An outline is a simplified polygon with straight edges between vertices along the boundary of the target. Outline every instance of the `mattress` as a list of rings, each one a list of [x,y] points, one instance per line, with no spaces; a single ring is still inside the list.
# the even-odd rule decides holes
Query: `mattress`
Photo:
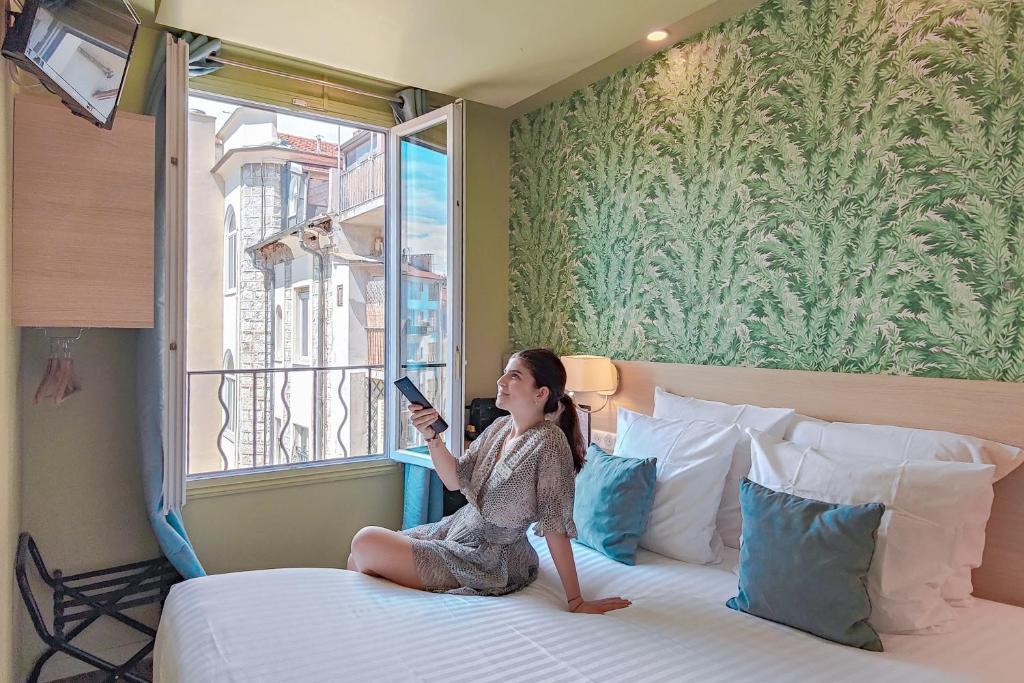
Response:
[[[629,608],[604,615],[573,614],[564,609],[564,594],[543,539],[529,535],[542,560],[539,579],[524,591],[501,597],[458,596],[410,590],[373,577],[337,569],[281,569],[208,576],[174,586],[163,610],[154,657],[155,677],[162,683],[286,681],[623,681],[780,682],[826,680],[830,682],[1018,681],[1024,668],[1024,608],[981,600],[961,610],[954,632],[927,636],[883,636],[885,653],[872,653],[834,644],[791,628],[732,611],[723,605],[736,592],[736,550],[719,566],[694,566],[641,550],[636,567],[623,566],[581,545],[573,544],[583,591],[589,597],[623,596],[634,602]]]

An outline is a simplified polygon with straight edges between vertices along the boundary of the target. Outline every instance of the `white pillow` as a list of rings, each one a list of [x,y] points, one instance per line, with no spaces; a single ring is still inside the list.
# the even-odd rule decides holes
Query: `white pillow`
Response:
[[[1024,453],[1017,447],[969,436],[939,431],[880,425],[795,420],[787,433],[787,441],[854,456],[873,455],[902,460],[926,460],[985,464],[994,465],[996,481],[1013,471],[1024,459]],[[955,606],[970,605],[973,589],[971,570],[981,565],[985,542],[985,529],[991,510],[991,503],[985,505],[979,500],[979,506],[966,515],[961,526],[956,558],[957,570],[943,588],[943,596]]]
[[[864,456],[856,458],[752,433],[752,464],[749,479],[774,490],[821,501],[842,504],[885,503],[886,509],[879,527],[875,553],[868,576],[868,589],[872,604],[871,624],[880,632],[914,634],[947,632],[954,621],[954,610],[943,598],[942,587],[956,570],[956,543],[963,517],[983,503],[991,504],[993,466],[968,463],[949,463],[921,460],[902,460]]]
[[[796,441],[793,437],[796,434],[808,435],[816,433],[813,430],[819,426],[828,424],[830,422],[799,413],[795,413],[788,425],[785,433],[782,438],[789,441]],[[815,444],[805,444],[809,446]]]
[[[956,462],[970,462],[995,465],[995,481],[1000,480],[1024,462],[1024,451],[1017,447],[975,437],[940,431],[885,425],[827,422],[800,415],[801,419],[793,421],[784,438],[795,443],[856,455],[865,454],[891,454],[913,460],[923,459]]]
[[[657,474],[654,499],[647,528],[640,541],[641,547],[678,560],[702,564],[715,563],[721,561],[722,543],[715,529],[715,520],[726,476],[733,458],[733,451],[742,433],[738,427],[700,420],[662,420],[619,408],[614,452],[618,456],[642,458],[653,457],[657,459]]]
[[[792,409],[770,408],[748,405],[735,405],[676,395],[656,386],[654,412],[654,418],[669,419],[704,420],[747,427],[782,438],[795,414]],[[717,529],[725,546],[739,548],[742,521],[739,500],[739,484],[750,468],[750,449],[749,436],[744,433],[736,446],[732,463],[726,479],[722,498],[716,520]]]
[[[795,414],[794,409],[782,408],[768,408],[744,404],[735,405],[674,394],[658,386],[655,391],[654,417],[661,419],[697,419],[729,424],[735,424],[745,427],[752,427],[757,430],[780,438],[785,434],[787,427]]]

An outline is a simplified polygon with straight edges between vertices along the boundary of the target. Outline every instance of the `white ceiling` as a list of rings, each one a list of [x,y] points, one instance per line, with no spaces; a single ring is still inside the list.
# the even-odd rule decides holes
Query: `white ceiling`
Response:
[[[390,81],[414,86],[506,108],[617,52],[643,38],[650,29],[669,26],[713,2],[705,0],[397,0],[161,0],[156,18],[158,23],[218,37],[225,40]]]

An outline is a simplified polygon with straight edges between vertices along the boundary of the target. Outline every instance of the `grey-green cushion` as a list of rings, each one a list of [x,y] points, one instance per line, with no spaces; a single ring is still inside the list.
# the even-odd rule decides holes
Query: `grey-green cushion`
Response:
[[[725,603],[730,608],[793,627],[838,643],[873,651],[883,651],[881,639],[870,623],[871,605],[867,589],[867,574],[875,551],[876,533],[885,507],[880,503],[853,505],[831,504],[771,490],[744,478],[740,486],[740,501],[743,518],[738,595]]]
[[[578,532],[576,541],[597,550],[612,559],[633,566],[640,539],[647,527],[653,500],[657,472],[655,458],[634,458],[608,454],[595,444],[591,444],[586,455],[586,462],[576,478],[573,516]]]

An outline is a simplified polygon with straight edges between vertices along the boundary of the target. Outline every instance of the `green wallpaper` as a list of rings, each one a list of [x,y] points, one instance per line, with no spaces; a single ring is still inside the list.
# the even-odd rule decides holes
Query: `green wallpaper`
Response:
[[[1024,2],[1017,0],[771,0],[754,10],[513,122],[510,257],[510,337],[513,348],[542,344],[567,352],[599,353],[621,359],[1024,381]]]

